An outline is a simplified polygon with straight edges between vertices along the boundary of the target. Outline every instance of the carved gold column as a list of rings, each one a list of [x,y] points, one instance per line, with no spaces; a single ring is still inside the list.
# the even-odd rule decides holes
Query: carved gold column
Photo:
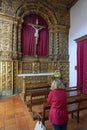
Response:
[[[52,30],[49,30],[49,59],[53,60],[53,54],[54,42],[54,34]]]
[[[67,85],[68,87],[69,77],[69,62],[68,49],[67,50],[68,46],[68,34],[67,30],[62,30],[64,31],[59,32],[59,57],[60,67],[62,78]]]
[[[57,30],[54,35],[54,44],[55,42],[54,47],[54,61],[57,61],[59,58],[59,32]]]
[[[9,61],[1,61],[0,63],[0,67],[1,71],[0,76],[1,76],[0,81],[1,86],[0,87],[1,95],[12,95],[13,93],[13,62]]]
[[[0,63],[0,97],[2,94],[2,74],[1,65],[1,61]]]
[[[12,51],[13,49],[12,53],[12,57],[13,59],[17,59],[17,21],[13,21],[13,35],[12,40],[13,38],[12,43]]]
[[[12,95],[13,93],[13,62],[6,62],[6,81],[7,79],[6,86],[6,95]]]
[[[2,14],[0,14],[0,60],[11,60],[12,58],[12,26],[13,22],[11,17],[6,15],[6,16]]]
[[[18,24],[18,59],[21,59],[21,32],[22,26],[22,22]]]
[[[18,86],[18,80],[17,76],[18,72],[18,68],[17,53],[17,42],[18,44],[17,39],[17,20],[14,20],[14,17],[10,15],[7,15],[2,13],[2,15],[0,12],[0,71],[1,69],[0,74],[0,95],[13,95],[14,90],[16,90],[16,92],[17,92],[21,91],[19,87]],[[15,61],[12,60],[16,59],[15,60]]]
[[[1,63],[1,68],[2,72],[1,75],[2,79],[1,81],[2,89],[1,87],[2,92],[2,95],[6,95],[5,91],[6,93],[6,80],[7,82],[6,77],[6,63],[4,62]]]

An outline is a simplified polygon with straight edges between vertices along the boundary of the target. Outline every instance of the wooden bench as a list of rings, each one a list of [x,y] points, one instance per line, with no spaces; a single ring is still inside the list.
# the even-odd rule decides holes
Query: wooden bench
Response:
[[[43,85],[35,87],[31,89],[27,88],[26,87],[24,98],[25,101],[27,106],[28,106],[31,112],[32,112],[32,108],[33,106],[42,104],[47,101],[46,100],[46,99],[50,91],[50,85],[46,84],[48,85],[45,85],[41,86]],[[72,88],[74,89],[69,89],[69,91],[67,90],[66,89],[67,93],[67,97],[75,97],[76,96],[77,98],[77,94],[79,97],[80,93],[77,92],[77,88]],[[28,95],[29,99],[26,103],[26,98]],[[44,106],[43,110],[43,112],[45,108]]]
[[[71,87],[66,89],[68,99],[69,98],[73,98],[71,97],[75,96],[73,97],[78,96],[82,94],[82,88],[81,87],[73,86],[75,87]]]
[[[74,86],[72,87],[70,87],[66,88],[66,90],[67,92],[72,91],[80,91],[78,92],[82,93],[82,87]]]
[[[50,91],[49,87],[50,89],[50,85],[45,86],[47,85],[40,87],[39,87],[29,90],[27,90],[25,96],[24,95],[26,101],[26,97],[29,96],[30,98],[28,102],[26,102],[27,106],[31,109],[29,110],[32,111],[32,106],[42,104],[45,102],[48,95]],[[75,96],[73,97],[78,96],[81,94],[77,91],[71,91],[73,90],[67,92],[67,97],[69,98]]]
[[[67,98],[73,98],[74,96],[74,98],[82,95],[81,94],[81,93],[77,91],[71,91],[67,92]]]
[[[75,130],[87,130],[87,124],[86,126],[82,126],[78,128],[72,129]]]
[[[47,86],[46,88],[44,87],[40,87],[42,88],[29,90],[28,95],[29,97],[30,95],[30,99],[28,103],[27,102],[27,106],[31,109],[29,110],[32,111],[32,107],[35,105],[38,106],[36,105],[42,104],[47,101],[46,100],[46,99],[49,93],[50,89],[49,90]],[[77,99],[78,99],[81,93],[78,93],[76,86],[75,88],[71,89],[68,90],[70,91],[66,90],[67,92],[67,98],[68,102],[74,103],[73,102]],[[47,105],[44,106],[42,111],[44,112],[42,113],[46,113],[43,111],[47,111],[46,110],[45,106]],[[36,99],[38,98],[34,98],[38,96],[40,98]],[[37,116],[38,114],[40,112],[37,112]],[[75,104],[73,104],[74,106],[75,108]],[[32,117],[37,118],[35,116]],[[33,113],[35,114],[34,110]],[[44,115],[43,118],[45,118]],[[41,97],[44,96],[46,97]],[[73,111],[72,114],[74,111],[73,109]],[[50,85],[49,87],[50,88]],[[77,109],[76,110],[77,112]]]
[[[45,102],[50,90],[49,87],[50,89],[50,85],[45,85],[43,86],[39,87],[41,86],[31,89],[32,90],[28,89],[27,89],[24,95],[24,99],[28,107],[30,108],[30,111],[32,111],[32,106],[35,105],[43,104],[43,102]],[[27,102],[26,102],[26,98],[28,95],[29,99]]]
[[[45,125],[45,120],[46,122],[48,120],[48,116],[50,108],[50,105],[46,102],[44,102],[41,110],[40,108],[38,111],[33,110],[32,113],[31,113],[34,120],[36,119],[41,120],[44,125]]]
[[[75,101],[68,102],[67,105],[68,114],[71,114],[73,119],[74,115],[75,116],[77,120],[78,123],[79,121],[79,103],[81,103],[77,100],[73,100]],[[76,113],[76,116],[73,114]]]
[[[43,103],[43,106],[42,109],[38,109],[38,111],[33,110],[32,112],[34,113],[32,114],[33,117],[35,117],[34,119],[37,119],[42,121],[44,125],[46,120],[47,121],[48,120],[48,114],[49,114],[50,106],[47,102]],[[77,113],[77,122],[79,120],[79,111],[78,111],[78,108],[79,108],[79,102],[76,100],[75,101],[70,101],[69,103],[67,103],[68,112],[70,114],[70,113],[73,115],[74,112],[76,112]],[[33,114],[35,114],[35,116],[33,116]],[[35,116],[37,116],[36,118]]]
[[[46,87],[42,87],[38,88],[40,87],[29,90],[27,90],[27,91],[24,97],[25,97],[25,101],[27,96],[30,98],[26,103],[27,105],[30,109],[31,112],[32,110],[32,106],[42,104],[47,101],[46,100],[46,99],[50,91],[49,87],[50,89],[50,86],[44,86]],[[77,92],[71,91],[69,91],[67,95],[67,97],[71,97],[76,96],[78,95],[79,97],[79,93],[76,91]]]
[[[79,111],[81,111],[87,109],[87,95],[84,95],[84,94],[80,96],[80,99],[78,99],[79,103]]]
[[[32,88],[26,87],[25,89],[24,100],[26,103],[26,98],[31,96],[32,94],[33,98],[35,94],[35,98],[37,94],[39,96],[40,91],[42,94],[42,89],[44,94],[46,92],[44,91],[49,91],[50,87],[50,85],[48,84],[44,84],[46,85],[33,86]],[[77,87],[73,87],[66,89],[67,93],[67,97],[77,96],[77,95],[81,94],[81,93],[77,91]],[[43,93],[42,95],[44,95]],[[41,94],[40,93],[40,95],[41,95]]]
[[[72,119],[73,117],[74,116],[75,116],[77,120],[78,124],[79,123],[80,113],[80,111],[87,109],[87,96],[86,95],[82,95],[81,97],[80,95],[80,98],[67,102],[67,104],[68,114],[72,114]],[[42,120],[43,124],[45,124],[45,121],[48,120],[48,114],[50,109],[50,105],[47,103],[43,103],[43,105],[42,110],[36,111],[34,110],[33,112],[37,115],[37,119]],[[76,114],[76,115],[73,114],[77,113]]]

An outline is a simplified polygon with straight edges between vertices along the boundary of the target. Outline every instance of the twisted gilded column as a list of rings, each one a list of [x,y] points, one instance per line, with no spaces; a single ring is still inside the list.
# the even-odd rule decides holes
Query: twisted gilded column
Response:
[[[21,35],[22,23],[19,23],[18,26],[18,59],[21,59],[22,54],[21,53]]]
[[[56,62],[59,58],[59,32],[55,32],[54,37],[54,44],[55,42],[54,47],[54,59]]]
[[[53,60],[53,54],[54,42],[54,34],[52,30],[49,30],[49,59],[52,60]]]
[[[13,35],[12,40],[13,38],[12,43],[12,51],[13,49],[12,53],[12,57],[13,59],[17,59],[17,22],[15,20],[13,23]]]
[[[1,14],[0,15],[0,60],[11,60],[12,58],[12,26],[13,22],[11,17],[7,16],[8,15],[5,16]]]

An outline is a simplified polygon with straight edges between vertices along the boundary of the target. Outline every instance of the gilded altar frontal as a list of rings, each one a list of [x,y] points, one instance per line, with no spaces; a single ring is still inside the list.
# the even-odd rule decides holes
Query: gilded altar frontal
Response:
[[[17,93],[21,93],[23,88],[22,85],[23,85],[21,80],[24,80],[19,77],[18,78],[18,74],[40,73],[52,73],[56,70],[59,69],[61,73],[62,79],[67,85],[68,87],[69,77],[69,65],[68,44],[68,39],[70,23],[70,6],[68,2],[68,6],[63,0],[10,0],[0,0],[0,96],[12,95]],[[23,36],[22,36],[24,28],[23,27],[25,20],[26,16],[34,15],[42,18],[46,22],[47,28],[48,35],[46,35],[48,39],[47,50],[46,55],[39,55],[39,53],[35,53],[38,51],[36,50],[32,55],[24,53],[23,52],[24,47],[26,50],[26,46],[22,47],[23,40]],[[39,84],[44,84],[51,83],[52,79],[53,78],[49,76],[47,77],[40,76],[42,77],[26,77],[25,82],[25,87],[32,87]],[[35,21],[35,24],[39,24],[39,21]],[[40,30],[39,35],[43,32]],[[43,25],[40,27],[44,27]],[[35,36],[32,40],[34,40]],[[43,46],[45,43],[44,41]],[[38,43],[35,44],[38,45]]]

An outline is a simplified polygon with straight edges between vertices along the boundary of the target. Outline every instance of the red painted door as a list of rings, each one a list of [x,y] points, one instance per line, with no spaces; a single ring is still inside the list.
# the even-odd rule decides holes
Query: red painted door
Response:
[[[77,43],[77,86],[82,87],[83,93],[86,94],[87,94],[87,39],[86,39],[84,40],[83,40]]]

